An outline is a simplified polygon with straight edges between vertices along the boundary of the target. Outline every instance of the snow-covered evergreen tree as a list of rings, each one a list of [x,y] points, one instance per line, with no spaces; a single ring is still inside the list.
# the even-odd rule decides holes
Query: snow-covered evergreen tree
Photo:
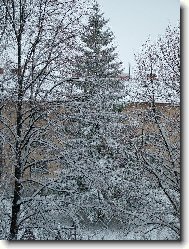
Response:
[[[100,86],[109,90],[111,89],[120,88],[120,81],[119,77],[123,70],[122,66],[122,62],[119,61],[117,51],[116,53],[116,48],[113,43],[114,39],[113,32],[107,26],[109,20],[106,20],[101,12],[99,5],[95,2],[92,8],[90,17],[87,23],[83,27],[81,38],[81,44],[80,51],[76,59],[76,75],[82,77],[83,81],[82,82],[82,87],[85,92],[98,91]],[[95,82],[89,80],[95,78]],[[97,82],[97,78],[101,82]],[[98,84],[98,86],[95,85]]]
[[[79,79],[74,82],[77,87],[79,86],[81,91],[77,92],[71,94],[65,103],[65,114],[60,117],[65,121],[62,130],[62,140],[67,141],[64,148],[64,152],[63,161],[64,169],[62,173],[62,181],[66,188],[75,190],[75,194],[71,197],[67,196],[68,202],[72,203],[72,207],[77,217],[84,213],[87,218],[92,221],[104,218],[111,220],[112,215],[115,207],[109,200],[112,198],[118,198],[116,187],[120,184],[114,180],[117,168],[121,162],[121,158],[126,158],[126,151],[121,143],[122,129],[121,119],[122,115],[116,111],[115,107],[121,97],[122,83],[119,77],[122,72],[121,63],[118,59],[118,55],[115,51],[116,49],[112,44],[114,37],[112,32],[106,26],[107,22],[104,18],[100,11],[99,5],[95,3],[92,9],[88,22],[84,27],[83,35],[81,37],[82,43],[82,47],[77,58],[76,69]]]

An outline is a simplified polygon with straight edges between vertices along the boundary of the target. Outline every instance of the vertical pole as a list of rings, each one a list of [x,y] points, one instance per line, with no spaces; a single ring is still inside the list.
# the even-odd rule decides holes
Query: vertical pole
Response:
[[[131,67],[129,62],[129,81],[130,79],[131,73],[130,70]]]

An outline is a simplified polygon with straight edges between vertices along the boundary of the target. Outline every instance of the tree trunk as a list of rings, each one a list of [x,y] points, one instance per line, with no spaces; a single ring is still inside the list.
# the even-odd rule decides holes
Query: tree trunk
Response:
[[[18,221],[20,209],[20,202],[19,202],[21,198],[20,194],[21,192],[21,185],[18,180],[15,180],[14,192],[14,196],[12,206],[12,216],[10,230],[10,235],[9,240],[17,240],[18,230],[19,228]],[[16,174],[15,175],[16,177]]]
[[[22,124],[22,119],[23,97],[23,84],[21,68],[21,49],[22,43],[21,45],[22,37],[22,17],[23,13],[20,12],[20,28],[18,34],[17,38],[18,52],[18,84],[17,89],[18,87],[17,98],[17,110],[16,131],[17,136],[16,141],[16,162],[14,175],[15,179],[14,184],[14,193],[12,205],[12,214],[9,239],[12,240],[17,240],[18,233],[19,227],[19,216],[21,204],[20,199],[21,201],[22,183],[21,185],[22,171],[22,151],[21,146]],[[20,10],[21,12],[21,4],[20,2]]]
[[[20,205],[22,186],[21,182],[22,172],[22,159],[21,157],[22,153],[21,148],[21,142],[22,120],[22,99],[21,88],[19,87],[18,101],[17,106],[17,132],[16,151],[16,163],[14,175],[15,179],[14,186],[14,195],[12,205],[12,215],[10,231],[10,240],[15,240],[17,239],[18,229],[18,221],[20,209],[21,203]]]

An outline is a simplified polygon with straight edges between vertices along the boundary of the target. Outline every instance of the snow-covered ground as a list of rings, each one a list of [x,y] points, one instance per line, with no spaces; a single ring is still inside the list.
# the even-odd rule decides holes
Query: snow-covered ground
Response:
[[[76,239],[79,240],[176,240],[178,239],[176,235],[170,228],[156,225],[124,225],[118,222],[111,223],[107,226],[101,222],[90,222],[85,220],[76,226]],[[42,197],[41,200],[43,200],[42,205],[45,206],[49,204],[48,208],[53,207],[52,212],[47,213],[43,213],[46,224],[41,219],[41,222],[36,220],[36,224],[32,221],[33,226],[35,227],[32,231],[35,236],[36,240],[54,240],[56,236],[58,229],[64,235],[64,227],[72,227],[72,224],[70,220],[64,216],[63,218],[61,211],[54,211],[54,210],[58,203],[53,202],[53,196],[48,197]],[[9,226],[7,226],[8,222],[8,216],[1,215],[1,224],[0,239],[6,239],[8,234],[8,230]],[[5,212],[2,213],[10,212],[10,201],[6,200],[3,200],[0,205],[1,211],[3,207]],[[27,228],[29,223],[25,221],[24,228],[20,230],[19,235],[19,239],[22,239],[24,232],[25,228]],[[51,219],[55,220],[54,224],[52,224]],[[43,227],[45,228],[40,228],[40,226]],[[33,210],[30,211],[33,212]]]
[[[166,229],[154,228],[153,226],[149,227],[144,227],[137,231],[138,230],[128,232],[126,231],[114,229],[98,229],[94,230],[90,229],[86,230],[81,230],[82,234],[82,240],[175,240],[175,236],[172,233],[170,229],[164,228]]]

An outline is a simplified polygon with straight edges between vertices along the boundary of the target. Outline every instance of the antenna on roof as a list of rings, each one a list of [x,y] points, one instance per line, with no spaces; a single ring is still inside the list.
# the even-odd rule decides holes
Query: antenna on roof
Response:
[[[131,67],[129,62],[129,71],[128,75],[129,77],[128,77],[130,81],[130,66]]]

